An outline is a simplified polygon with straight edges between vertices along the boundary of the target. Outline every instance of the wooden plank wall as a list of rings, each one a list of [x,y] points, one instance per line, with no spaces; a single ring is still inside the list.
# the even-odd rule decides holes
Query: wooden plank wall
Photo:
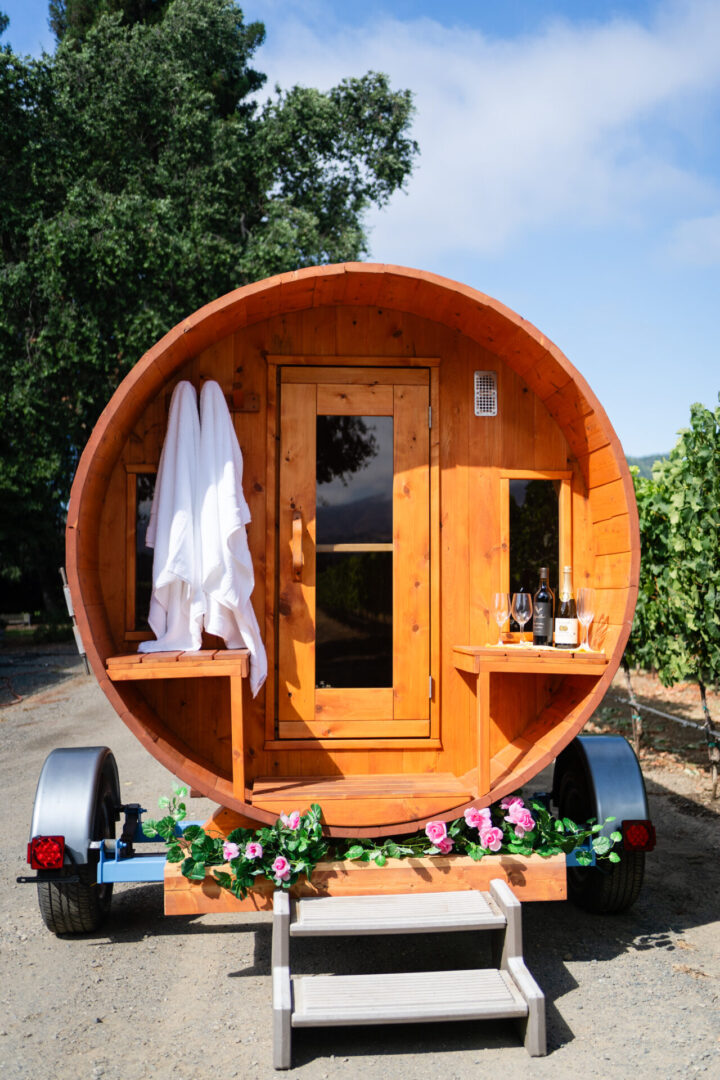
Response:
[[[257,579],[252,601],[270,646],[274,613],[274,523],[273,457],[276,447],[268,444],[267,433],[276,405],[265,362],[266,354],[346,355],[396,357],[441,356],[439,402],[432,439],[439,441],[441,617],[432,632],[441,649],[440,686],[435,689],[442,717],[442,749],[317,749],[313,751],[266,749],[266,701],[275,695],[272,654],[268,684],[254,701],[246,688],[244,700],[248,781],[259,775],[316,775],[445,771],[461,776],[474,766],[475,706],[471,683],[455,669],[451,654],[452,645],[495,641],[496,628],[492,615],[492,595],[499,589],[500,469],[575,470],[573,498],[575,584],[593,580],[605,590],[600,596],[615,634],[626,593],[610,583],[629,557],[630,533],[626,520],[614,514],[613,485],[619,483],[601,446],[594,447],[583,464],[572,457],[566,439],[548,410],[565,408],[558,385],[543,383],[533,367],[522,378],[495,355],[457,331],[421,317],[371,305],[373,296],[366,307],[317,307],[286,313],[244,328],[201,353],[178,374],[200,388],[205,378],[215,378],[227,394],[234,385],[259,396],[260,411],[233,415],[244,458],[244,490],[253,516],[248,535]],[[126,526],[123,514],[126,464],[157,464],[164,433],[167,406],[175,378],[146,410],[113,474],[101,525],[104,595],[117,652],[135,650],[124,638],[122,572]],[[220,679],[155,687],[146,696],[188,746],[226,777],[231,777],[229,703]],[[533,687],[497,682],[492,710],[505,716],[495,735],[496,741],[517,737],[548,700],[548,687],[537,680]],[[473,414],[473,371],[494,370],[498,375],[499,416],[480,419]],[[588,502],[585,496],[585,476],[607,479]],[[529,385],[528,378],[547,395],[547,406]],[[599,545],[596,561],[591,544]]]

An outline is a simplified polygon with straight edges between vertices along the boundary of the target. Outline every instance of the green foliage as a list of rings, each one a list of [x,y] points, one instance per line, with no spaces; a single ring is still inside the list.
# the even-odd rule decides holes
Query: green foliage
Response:
[[[4,510],[0,534],[0,578],[15,579],[28,570],[54,584],[62,557],[62,529],[72,475],[95,421],[124,375],[149,347],[182,318],[210,300],[248,282],[297,267],[360,258],[368,251],[362,216],[371,205],[382,205],[408,177],[418,147],[407,136],[413,108],[409,92],[393,91],[384,75],[373,73],[344,81],[327,93],[307,88],[277,89],[263,106],[256,97],[266,78],[251,65],[252,56],[265,37],[262,23],[246,23],[234,0],[169,0],[165,3],[71,0],[52,5],[60,42],[54,57],[20,58],[7,46],[0,50],[0,442],[0,497]]]
[[[49,7],[50,16],[49,24],[59,42],[66,37],[82,40],[101,16],[111,13],[121,13],[123,24],[132,25],[137,22],[158,22],[170,0],[50,0]]]
[[[181,863],[181,873],[190,880],[203,881],[208,869],[227,863],[230,871],[213,869],[213,874],[220,885],[242,899],[254,885],[257,877],[274,880],[276,886],[288,889],[304,874],[309,881],[318,862],[326,858],[374,863],[381,868],[390,859],[454,854],[469,856],[477,862],[490,852],[490,847],[483,846],[484,836],[462,818],[449,823],[431,823],[423,833],[380,841],[370,838],[336,841],[332,850],[322,834],[322,808],[316,804],[304,813],[281,814],[274,826],[254,830],[243,828],[234,829],[226,838],[210,836],[199,826],[189,826],[182,831],[177,825],[185,816],[185,804],[179,800],[187,794],[187,789],[176,787],[172,798],[163,797],[159,803],[168,813],[159,821],[148,821],[142,825],[147,836],[162,836],[168,845],[167,861]],[[620,857],[614,848],[621,839],[621,832],[604,833],[604,827],[615,819],[609,817],[603,827],[593,819],[581,826],[567,818],[555,819],[543,803],[532,802],[533,828],[520,836],[501,803],[490,809],[492,825],[502,832],[502,844],[497,850],[503,854],[548,856],[575,851],[580,865],[591,865],[593,851],[596,858],[617,862]],[[439,825],[445,834],[446,851],[429,838],[432,824]],[[285,865],[283,874],[278,866],[278,860]]]
[[[641,577],[636,615],[626,657],[629,664],[656,669],[664,686],[681,681],[694,681],[704,686],[720,681],[720,621],[717,616],[720,599],[720,407],[712,410],[695,403],[691,409],[691,427],[681,432],[679,440],[667,458],[654,464],[652,480],[634,476],[642,542]]]
[[[661,459],[661,455],[650,455],[635,457],[627,456],[626,459],[629,466],[633,467],[637,467],[637,471],[638,475],[647,479],[651,479],[653,466]]]

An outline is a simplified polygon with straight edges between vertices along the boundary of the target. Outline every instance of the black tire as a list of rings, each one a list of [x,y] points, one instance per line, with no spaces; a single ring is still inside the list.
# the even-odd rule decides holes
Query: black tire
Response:
[[[98,855],[93,851],[91,860],[87,865],[69,868],[70,872],[80,877],[80,881],[69,883],[59,879],[42,881],[42,871],[38,876],[38,901],[42,918],[48,929],[57,935],[94,932],[101,925],[109,912],[113,888],[112,884],[98,884],[96,879]],[[92,840],[113,839],[115,835],[116,799],[113,785],[107,777],[103,775],[97,795]]]
[[[594,867],[567,867],[568,896],[577,906],[595,914],[615,914],[627,910],[637,899],[643,883],[645,866],[645,852],[621,851],[618,864],[605,861]],[[566,768],[560,780],[558,799],[559,815],[580,823],[597,816],[591,784],[580,762],[576,760]]]

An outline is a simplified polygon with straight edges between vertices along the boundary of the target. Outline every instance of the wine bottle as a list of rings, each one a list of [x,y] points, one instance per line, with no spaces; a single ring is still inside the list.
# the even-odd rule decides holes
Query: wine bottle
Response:
[[[546,566],[539,571],[540,577],[539,586],[534,596],[533,605],[533,645],[540,646],[551,646],[553,637],[554,596],[548,584],[549,570]]]
[[[578,625],[576,603],[573,595],[572,582],[572,567],[563,567],[563,582],[560,593],[560,597],[555,622],[555,647],[565,649],[575,649],[578,645]]]

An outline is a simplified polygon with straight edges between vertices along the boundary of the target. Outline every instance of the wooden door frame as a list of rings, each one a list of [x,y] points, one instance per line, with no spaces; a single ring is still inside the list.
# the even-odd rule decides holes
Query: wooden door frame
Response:
[[[265,750],[304,750],[329,749],[438,749],[442,747],[440,725],[440,498],[439,389],[438,369],[441,357],[386,357],[334,355],[322,356],[306,354],[294,355],[268,354],[267,359],[267,429],[266,512],[267,516],[265,637],[267,654],[270,662],[265,694]],[[280,368],[315,367],[344,369],[363,368],[392,369],[407,372],[420,368],[429,369],[429,393],[432,421],[430,429],[430,634],[430,714],[429,735],[415,738],[391,737],[379,741],[371,738],[301,739],[277,738],[277,695],[278,691],[276,618],[278,598],[278,522],[279,406]]]

